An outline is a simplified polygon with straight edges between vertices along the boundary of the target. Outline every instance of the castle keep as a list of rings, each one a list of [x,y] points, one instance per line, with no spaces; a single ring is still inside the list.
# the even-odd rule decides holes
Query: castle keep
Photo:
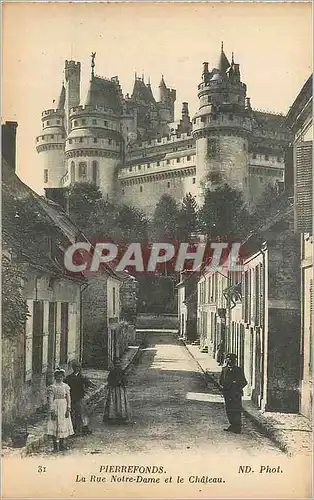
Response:
[[[92,54],[91,75],[88,93],[83,103],[80,95],[81,67],[79,62],[65,61],[65,79],[56,108],[42,111],[42,130],[36,141],[37,151],[42,155],[43,175],[43,186],[48,188],[67,187],[76,182],[94,182],[108,199],[116,199],[143,209],[148,214],[152,214],[161,196],[167,193],[180,202],[187,192],[193,193],[201,204],[204,187],[214,188],[218,183],[225,182],[241,190],[248,203],[255,203],[268,183],[275,184],[284,180],[284,153],[289,141],[289,135],[284,123],[284,116],[255,110],[251,106],[245,83],[241,81],[240,66],[234,60],[233,53],[230,63],[222,46],[218,61],[209,71],[209,62],[203,62],[203,70],[198,88],[199,108],[191,119],[187,102],[182,103],[181,119],[175,120],[174,113],[176,91],[167,87],[163,75],[159,87],[159,100],[155,99],[149,82],[135,75],[133,92],[124,96],[117,76],[108,79],[94,75],[95,53]]]

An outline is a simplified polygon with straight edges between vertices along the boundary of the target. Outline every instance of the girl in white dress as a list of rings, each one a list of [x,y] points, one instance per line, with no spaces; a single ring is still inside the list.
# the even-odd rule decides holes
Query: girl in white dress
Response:
[[[70,413],[71,409],[70,387],[66,384],[63,381],[65,374],[64,370],[57,368],[54,373],[55,381],[52,385],[48,387],[48,409],[49,413],[47,429],[47,435],[52,436],[53,444],[53,451],[58,451],[58,441],[59,443],[59,450],[62,451],[65,449],[64,443],[64,439],[74,434]]]

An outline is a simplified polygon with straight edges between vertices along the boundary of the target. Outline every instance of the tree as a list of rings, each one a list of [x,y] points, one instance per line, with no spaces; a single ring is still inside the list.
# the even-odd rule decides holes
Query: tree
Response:
[[[129,242],[131,241],[138,242],[147,239],[148,219],[143,211],[134,207],[123,204],[117,207],[116,220],[116,227],[120,232],[120,238]]]
[[[268,183],[265,188],[261,196],[256,204],[253,212],[251,217],[253,226],[257,227],[264,223],[274,212],[285,206],[288,202],[288,195],[286,191],[279,193],[278,186],[270,183]]]
[[[156,241],[169,240],[175,240],[178,235],[178,230],[179,212],[177,204],[175,200],[170,195],[164,194],[160,199],[156,206],[152,222],[152,229],[153,235]]]
[[[178,219],[178,233],[182,241],[187,242],[191,237],[191,235],[197,231],[197,203],[195,197],[191,193],[187,193],[183,200],[181,208],[179,212]]]
[[[92,183],[75,183],[72,188],[69,194],[69,210],[70,216],[74,222],[78,225],[83,232],[88,231],[91,218],[95,218],[96,205],[98,201],[102,199],[102,195],[100,189]]]
[[[244,203],[241,192],[228,186],[230,185],[225,184],[217,187],[214,191],[206,190],[203,206],[199,209],[199,220],[200,228],[207,237],[212,240],[219,238],[238,241],[247,234],[250,226],[250,217],[247,209]]]

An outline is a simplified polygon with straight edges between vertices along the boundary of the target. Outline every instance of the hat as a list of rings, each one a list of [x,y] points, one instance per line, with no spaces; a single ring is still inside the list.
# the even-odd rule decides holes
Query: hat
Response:
[[[56,368],[54,372],[54,376],[55,375],[61,374],[64,378],[65,374],[65,370],[64,370],[60,368]]]
[[[237,355],[233,353],[227,353],[227,355],[225,356],[228,360],[228,358],[233,360],[237,360]]]

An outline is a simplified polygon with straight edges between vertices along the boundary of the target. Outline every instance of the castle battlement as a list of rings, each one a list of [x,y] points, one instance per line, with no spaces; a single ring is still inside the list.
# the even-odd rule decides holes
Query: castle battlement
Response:
[[[144,141],[140,143],[133,147],[135,148],[130,148],[130,152],[134,152],[134,151],[148,148],[152,148],[156,146],[161,146],[166,144],[170,144],[185,141],[191,139],[192,139],[192,133],[183,133],[181,134],[169,136],[164,136],[160,138],[156,139],[153,139],[149,141]]]
[[[42,113],[42,120],[45,119],[47,119],[48,116],[57,115],[62,116],[64,115],[64,111],[63,109],[59,109],[55,108],[56,109],[52,109],[44,110]]]
[[[83,113],[87,114],[88,113],[99,113],[114,116],[115,114],[112,109],[104,108],[106,107],[95,105],[97,106],[88,105],[82,106],[84,105],[81,105],[73,107],[70,110],[70,117],[76,116],[77,115]]]

